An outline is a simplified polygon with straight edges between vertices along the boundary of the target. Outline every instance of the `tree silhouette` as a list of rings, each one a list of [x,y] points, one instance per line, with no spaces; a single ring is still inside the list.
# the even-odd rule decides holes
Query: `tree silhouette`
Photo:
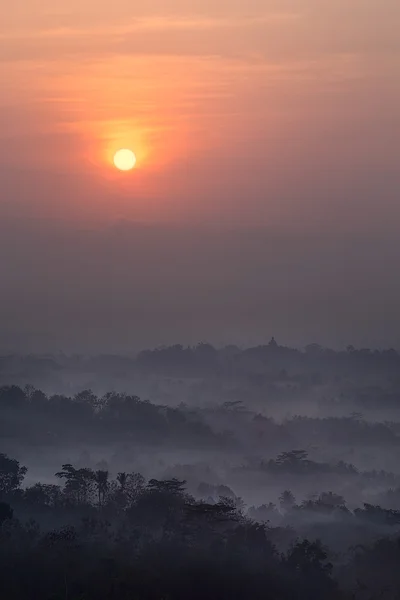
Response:
[[[13,510],[9,504],[4,502],[0,502],[0,527],[7,520],[12,519],[13,515]]]
[[[20,465],[19,461],[10,458],[5,454],[0,453],[0,495],[6,496],[16,491],[20,486],[27,472],[27,468]]]
[[[123,494],[125,491],[128,476],[126,472],[119,472],[116,479],[120,486],[120,490]]]
[[[294,506],[296,501],[295,498],[294,494],[289,490],[284,490],[286,491],[283,491],[279,498],[281,508],[285,511],[287,512],[291,510]]]
[[[77,469],[69,463],[62,465],[62,471],[56,473],[55,476],[65,480],[65,493],[74,501],[78,503],[87,503],[90,497],[94,482],[95,482],[95,475],[91,469],[85,468]]]
[[[60,487],[58,485],[37,483],[25,489],[24,494],[24,499],[31,505],[39,505],[53,507],[60,505],[62,502],[62,495]]]
[[[109,489],[109,472],[105,470],[97,470],[94,474],[94,480],[96,484],[97,488],[98,498],[98,502],[99,506],[104,505],[106,495]]]
[[[321,504],[331,507],[344,507],[346,503],[343,496],[330,491],[328,492],[323,492],[319,495],[318,502]]]

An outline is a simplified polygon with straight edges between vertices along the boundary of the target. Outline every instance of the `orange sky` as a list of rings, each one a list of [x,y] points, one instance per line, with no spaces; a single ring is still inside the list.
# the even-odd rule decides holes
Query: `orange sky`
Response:
[[[395,0],[365,0],[255,0],[245,3],[229,0],[150,2],[75,0],[63,3],[46,0],[3,2],[0,11],[1,79],[5,83],[0,101],[0,161],[8,192],[0,209],[5,212],[85,219],[225,220],[268,223],[298,219],[301,214],[340,219],[346,214],[346,202],[356,202],[354,196],[378,190],[387,176],[397,170],[400,115],[400,44],[397,27],[400,17],[400,4]],[[138,156],[138,170],[127,176],[113,171],[112,153],[121,146],[131,147]],[[377,213],[373,196],[363,200]]]
[[[396,275],[400,258],[400,67],[400,0],[143,0],[5,0],[0,3],[0,277],[3,286],[0,313],[0,349],[123,349],[170,342],[261,342],[275,334],[281,342],[400,343],[400,284]],[[119,173],[112,165],[113,152],[121,146],[131,147],[139,158],[133,173]]]

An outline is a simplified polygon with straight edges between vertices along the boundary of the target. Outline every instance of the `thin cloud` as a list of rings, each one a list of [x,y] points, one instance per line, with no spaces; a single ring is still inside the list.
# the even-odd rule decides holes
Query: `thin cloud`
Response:
[[[268,24],[274,24],[287,21],[297,20],[301,15],[294,13],[283,13],[279,14],[261,15],[249,17],[212,17],[206,18],[201,16],[194,18],[185,17],[151,16],[134,19],[128,23],[109,26],[99,25],[87,27],[57,26],[33,29],[34,28],[17,29],[11,32],[7,31],[0,33],[0,39],[4,41],[26,41],[44,38],[77,38],[88,35],[97,36],[105,36],[122,35],[134,32],[138,30],[170,30],[180,29],[189,30],[193,29],[197,30],[219,28],[217,29],[245,28],[253,25]]]

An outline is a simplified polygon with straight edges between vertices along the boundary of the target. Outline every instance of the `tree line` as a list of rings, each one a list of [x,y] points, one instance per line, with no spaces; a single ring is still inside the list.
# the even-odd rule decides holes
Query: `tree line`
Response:
[[[367,505],[353,512],[345,508],[345,498],[332,492],[323,492],[318,497],[298,504],[289,489],[281,493],[279,510],[283,517],[290,518],[299,513],[343,514],[343,518],[357,520],[359,529],[369,522],[377,526],[385,524],[394,531],[367,546],[354,547],[344,562],[319,540],[296,535],[284,551],[278,541],[288,533],[289,527],[275,527],[249,510],[227,488],[228,496],[200,498],[188,493],[185,482],[174,478],[168,480],[146,479],[140,474],[119,472],[113,480],[107,470],[87,468],[64,464],[56,475],[61,485],[40,484],[22,487],[27,470],[18,460],[0,454],[0,578],[3,596],[9,600],[31,598],[80,600],[137,598],[141,600],[166,598],[183,600],[188,597],[217,599],[252,598],[268,600],[317,599],[378,599],[395,600],[400,592],[400,579],[395,565],[400,558],[400,540],[397,536],[400,512]],[[216,492],[203,487],[203,494]]]

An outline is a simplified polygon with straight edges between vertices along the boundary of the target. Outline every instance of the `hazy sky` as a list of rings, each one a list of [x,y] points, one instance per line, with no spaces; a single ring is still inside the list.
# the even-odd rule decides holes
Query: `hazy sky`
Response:
[[[273,333],[284,342],[400,344],[400,281],[397,274],[400,261],[400,9],[399,0],[147,0],[143,2],[91,0],[14,0],[0,3],[0,274],[1,280],[0,347],[7,349],[119,349],[177,341],[260,342]],[[120,173],[112,165],[112,156],[119,147],[133,148],[139,161],[133,173]]]

